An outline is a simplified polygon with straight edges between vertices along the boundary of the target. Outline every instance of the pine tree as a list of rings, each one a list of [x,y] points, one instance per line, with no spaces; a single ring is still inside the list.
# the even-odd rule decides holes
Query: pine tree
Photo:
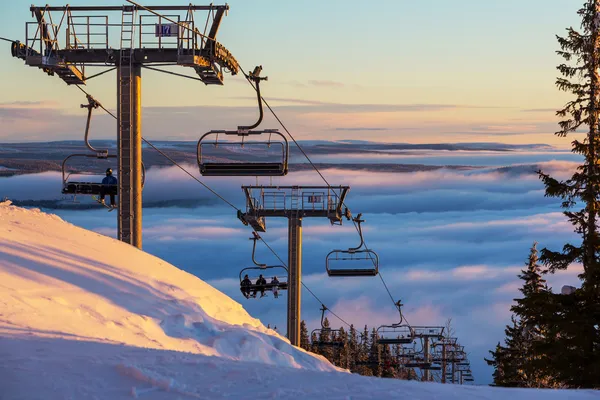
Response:
[[[342,343],[343,343],[343,347],[335,347],[335,358],[337,362],[336,366],[337,365],[343,368],[350,369],[350,353],[349,338],[348,333],[341,326],[336,339]]]
[[[493,377],[493,384],[490,386],[506,386],[505,370],[506,360],[506,349],[498,342],[497,346],[495,351],[489,350],[489,353],[492,355],[491,359],[484,358],[487,364],[494,368]]]
[[[317,334],[314,330],[312,333],[311,331],[311,342],[310,351],[316,354],[321,354],[319,345],[318,344],[319,338],[318,340]]]
[[[555,317],[559,326],[569,330],[576,324],[572,346],[569,350],[574,358],[579,355],[579,359],[570,360],[570,365],[560,366],[556,374],[564,377],[567,384],[583,387],[597,387],[600,370],[600,332],[596,327],[600,325],[600,238],[597,220],[600,207],[599,195],[600,187],[599,155],[600,79],[598,69],[600,65],[600,17],[600,0],[587,0],[578,12],[581,18],[581,33],[569,27],[565,37],[556,36],[561,49],[558,53],[566,62],[557,67],[563,77],[557,79],[556,84],[560,90],[572,93],[575,98],[556,114],[565,119],[559,123],[560,129],[556,134],[562,138],[579,128],[586,127],[586,136],[583,141],[572,140],[572,152],[583,156],[584,160],[569,180],[560,181],[540,171],[539,175],[546,187],[546,196],[561,198],[565,215],[572,224],[576,233],[581,236],[581,242],[577,244],[567,243],[560,252],[543,248],[540,260],[551,273],[565,269],[576,261],[583,265],[581,293],[576,295],[581,299],[578,303],[580,314],[560,310],[560,301],[556,303],[557,307]],[[576,319],[568,321],[568,315]]]
[[[495,351],[489,351],[493,358],[484,360],[490,365],[494,367],[494,386],[519,387],[526,386],[524,375],[522,368],[525,358],[523,354],[525,348],[523,330],[522,324],[512,314],[511,319],[512,325],[505,326],[505,347],[498,344]]]
[[[348,342],[349,349],[348,360],[349,364],[348,367],[352,372],[356,372],[356,368],[355,364],[359,356],[358,339],[358,334],[352,323],[349,330],[349,344]]]
[[[382,374],[382,354],[381,347],[378,343],[378,334],[376,328],[372,328],[371,335],[369,341],[369,359],[372,363],[371,368],[374,376],[380,377]]]
[[[371,363],[370,356],[369,330],[366,324],[363,331],[361,334],[361,341],[358,346],[358,350],[355,358],[355,362],[367,363]],[[361,375],[368,376],[373,376],[373,372],[370,365],[357,365],[355,371]]]
[[[309,341],[308,332],[305,321],[303,320],[302,319],[300,326],[300,347],[305,350],[309,351],[310,349],[310,345]]]
[[[322,329],[320,331],[318,338],[318,342],[323,343],[327,343],[332,341],[332,335],[329,322],[326,316],[323,321]],[[333,352],[331,347],[327,346],[321,345],[320,354],[327,358],[328,360],[333,361]]]
[[[545,310],[547,310],[550,292],[542,275],[542,269],[538,262],[537,242],[534,242],[526,263],[527,269],[522,271],[518,277],[525,282],[519,290],[524,296],[515,300],[516,304],[512,306],[511,310],[517,317],[522,331],[519,355],[521,377],[519,386],[534,387],[547,387],[549,383],[547,376],[549,364],[543,361],[543,348],[542,344],[545,340],[545,334],[548,330],[548,323]]]

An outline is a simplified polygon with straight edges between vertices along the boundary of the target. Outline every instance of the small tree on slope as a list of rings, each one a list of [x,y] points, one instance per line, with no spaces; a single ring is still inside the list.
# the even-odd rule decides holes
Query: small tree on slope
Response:
[[[534,387],[546,387],[551,386],[549,379],[545,376],[548,366],[543,357],[543,343],[548,332],[546,310],[550,307],[549,303],[551,294],[542,275],[542,269],[538,262],[538,252],[536,247],[537,243],[535,241],[531,248],[527,263],[527,269],[522,271],[518,277],[524,281],[523,286],[519,289],[524,297],[513,300],[517,303],[511,307],[511,311],[517,316],[522,332],[521,338],[522,344],[519,354],[520,361],[521,381],[519,386]]]
[[[600,9],[600,0],[588,0],[578,12],[581,17],[581,32],[568,28],[566,37],[557,37],[561,50],[556,53],[564,58],[565,62],[557,67],[563,77],[557,79],[556,84],[560,90],[572,93],[575,98],[567,103],[563,109],[556,114],[565,119],[559,123],[560,129],[556,134],[563,137],[581,127],[586,127],[587,132],[583,141],[572,140],[572,151],[583,156],[584,160],[569,180],[560,181],[538,170],[538,172],[546,187],[546,196],[562,198],[565,215],[574,226],[575,232],[583,238],[579,245],[566,243],[561,252],[542,249],[540,260],[552,273],[566,268],[574,262],[580,262],[583,266],[581,293],[577,294],[581,299],[580,305],[582,313],[578,321],[569,321],[573,324],[578,324],[576,348],[567,350],[581,355],[581,360],[571,360],[581,367],[571,373],[579,375],[567,380],[579,386],[592,387],[597,385],[600,339],[598,328],[600,317],[599,305],[600,301],[600,261],[599,257],[600,239],[597,220],[600,207],[599,197],[600,187],[599,149],[600,143],[598,122],[600,115],[600,78],[598,71],[600,64],[600,38],[598,13]],[[565,317],[574,313],[556,311]]]
[[[305,350],[309,351],[310,350],[310,346],[308,332],[305,321],[303,320],[302,319],[300,326],[300,347]]]
[[[505,330],[506,336],[505,347],[498,344],[495,351],[489,351],[493,358],[485,361],[494,368],[494,384],[498,386],[541,387],[549,386],[547,380],[543,378],[544,372],[547,368],[543,363],[540,353],[544,347],[539,345],[544,339],[543,333],[547,331],[546,326],[545,310],[549,307],[548,300],[548,290],[542,277],[541,268],[538,262],[537,242],[532,247],[526,264],[527,268],[521,271],[519,278],[524,281],[523,286],[519,289],[524,298],[514,299],[516,303],[510,308],[514,314],[511,318],[512,326],[507,325]]]

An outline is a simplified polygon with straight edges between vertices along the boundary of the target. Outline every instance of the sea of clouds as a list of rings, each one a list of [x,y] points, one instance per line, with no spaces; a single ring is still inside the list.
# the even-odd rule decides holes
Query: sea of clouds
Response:
[[[560,249],[567,240],[578,240],[561,212],[558,200],[544,197],[543,186],[534,171],[538,168],[559,177],[566,177],[575,170],[576,161],[565,161],[566,155],[548,153],[544,160],[531,165],[525,153],[515,164],[515,154],[508,155],[505,164],[500,156],[493,157],[493,164],[465,171],[444,168],[429,172],[389,173],[329,169],[322,171],[332,185],[351,185],[346,202],[354,214],[363,213],[366,244],[380,256],[380,270],[394,298],[402,300],[406,317],[412,325],[443,325],[449,317],[461,342],[469,353],[476,379],[480,383],[491,382],[491,371],[483,359],[503,336],[503,326],[509,322],[512,299],[519,296],[520,282],[516,276],[523,267],[533,242],[538,241],[538,248]],[[149,169],[144,190],[144,201],[199,200],[188,207],[153,207],[143,210],[144,249],[205,280],[243,304],[252,315],[285,333],[285,297],[245,300],[240,293],[238,275],[241,269],[251,265],[251,229],[240,224],[234,209],[219,201],[209,192],[175,167]],[[375,326],[397,322],[398,315],[379,277],[365,278],[328,278],[325,272],[325,256],[330,250],[358,246],[358,236],[353,225],[331,226],[327,220],[306,218],[303,223],[303,281],[323,302],[345,320],[358,326]],[[60,199],[60,174],[48,172],[2,179],[0,194],[14,200]],[[99,210],[50,210],[69,222],[116,238],[116,213]],[[246,208],[241,184],[256,184],[255,178],[201,178],[238,208]],[[287,263],[287,220],[269,219],[263,238]],[[320,185],[322,181],[314,171],[304,171],[271,180],[262,178],[260,184]],[[311,330],[319,326],[320,303],[305,289],[302,294],[302,313]],[[549,277],[550,286],[558,291],[563,284],[578,285],[579,266]],[[264,245],[258,244],[257,259],[269,264],[282,264]],[[330,316],[331,324],[337,327],[341,322]],[[197,167],[189,165],[188,169],[198,176]]]

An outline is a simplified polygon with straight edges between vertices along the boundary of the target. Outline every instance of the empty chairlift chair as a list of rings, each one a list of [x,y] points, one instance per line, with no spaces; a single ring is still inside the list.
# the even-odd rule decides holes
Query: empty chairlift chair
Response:
[[[379,337],[378,344],[386,345],[389,344],[411,344],[415,339],[411,327],[407,325],[395,324],[390,325],[383,325],[378,328],[377,331]]]
[[[346,250],[332,250],[326,257],[326,269],[329,276],[336,277],[350,277],[375,276],[378,274],[379,258],[375,252],[366,248],[362,248],[364,244],[364,240],[362,232],[361,223],[365,221],[360,219],[361,215],[360,213],[353,220],[357,225],[358,230],[361,242],[357,247]],[[358,269],[356,265],[363,265]]]
[[[289,144],[285,136],[275,129],[252,130],[262,123],[263,115],[262,101],[259,84],[261,80],[267,79],[258,76],[263,67],[257,67],[247,78],[255,83],[259,106],[259,120],[251,126],[239,126],[237,130],[232,131],[222,130],[212,130],[204,134],[197,143],[197,160],[201,175],[206,176],[284,176],[288,173]],[[238,140],[228,140],[227,136],[235,136]],[[267,139],[253,139],[258,136],[267,137]]]
[[[288,290],[288,271],[286,267],[278,265],[269,266],[265,264],[258,263],[255,259],[256,240],[262,239],[253,231],[253,237],[249,239],[254,241],[252,255],[252,260],[255,266],[242,269],[239,274],[240,284],[240,289],[246,298],[251,298],[250,294],[255,294],[258,292],[270,292],[277,293],[280,291]],[[256,283],[259,279],[259,275],[263,275],[266,283],[261,285]],[[247,275],[250,283],[246,285],[244,283],[244,279]],[[264,276],[269,269],[273,274],[268,276]],[[275,276],[279,282],[275,283],[272,282]]]
[[[206,176],[285,176],[288,171],[288,157],[289,145],[286,138],[277,130],[266,130],[256,131],[248,130],[222,131],[210,131],[203,135],[198,143],[197,150],[198,163],[201,175]],[[268,135],[268,139],[261,141],[244,140],[252,135]],[[234,136],[242,137],[242,140],[235,141],[219,140],[219,135]]]
[[[333,329],[324,326],[324,314],[328,307],[322,304],[321,311],[322,311],[321,320],[321,328],[315,329],[310,333],[312,338],[314,334],[317,337],[317,341],[312,343],[315,346],[322,348],[340,348],[345,346],[345,342],[338,338],[341,330],[337,329]],[[334,336],[337,336],[337,339],[334,339]]]
[[[394,323],[390,325],[382,325],[377,330],[378,340],[378,344],[384,345],[397,344],[409,344],[414,342],[415,338],[414,332],[411,326],[406,323],[402,324],[404,320],[401,309],[402,305],[400,300],[395,304],[399,312],[400,320],[398,323]]]

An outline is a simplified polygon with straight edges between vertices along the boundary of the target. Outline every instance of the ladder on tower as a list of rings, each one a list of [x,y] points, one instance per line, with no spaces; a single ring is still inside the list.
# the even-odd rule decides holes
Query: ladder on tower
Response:
[[[291,210],[298,210],[300,192],[298,187],[293,187],[291,192],[290,205]]]
[[[132,67],[134,42],[135,12],[134,6],[123,6],[120,44],[119,71],[119,146],[119,212],[121,217],[119,221],[119,239],[131,244],[132,210],[131,193],[132,169],[132,154],[131,150],[132,132]]]

